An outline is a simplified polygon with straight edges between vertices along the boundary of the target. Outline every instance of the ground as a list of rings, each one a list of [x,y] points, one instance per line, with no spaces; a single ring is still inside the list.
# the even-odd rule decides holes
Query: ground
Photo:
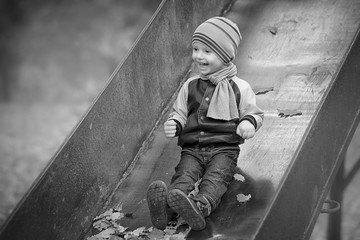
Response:
[[[154,4],[145,6],[136,1],[117,1],[113,0],[99,1],[92,1],[75,1],[70,4],[64,1],[43,3],[36,6],[28,5],[21,5],[24,14],[21,24],[17,24],[11,31],[11,37],[10,41],[3,42],[13,58],[10,62],[14,78],[9,101],[0,101],[0,226],[37,177],[49,162],[51,158],[85,113],[105,85],[112,72],[125,56],[156,8]],[[359,173],[351,185],[347,188],[344,203],[344,231],[346,235],[343,240],[352,240],[359,239],[359,215],[360,203],[357,199],[360,195],[360,191],[357,187],[360,181]],[[360,156],[360,130],[358,130],[349,148],[348,155],[347,170]],[[325,239],[326,216],[321,216],[318,221],[311,240]]]

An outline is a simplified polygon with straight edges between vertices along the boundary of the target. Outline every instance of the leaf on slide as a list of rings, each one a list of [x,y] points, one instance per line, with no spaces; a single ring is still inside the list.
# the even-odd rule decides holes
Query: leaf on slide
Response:
[[[244,182],[245,180],[244,176],[243,176],[240,174],[236,173],[235,175],[234,173],[234,179],[238,181]]]
[[[111,236],[115,234],[115,230],[110,228],[109,228],[107,229],[106,229],[95,235],[87,238],[87,240],[101,240],[110,239]]]
[[[246,195],[242,194],[237,194],[237,201],[242,204],[243,204],[245,203],[251,199],[251,194]]]
[[[140,227],[132,231],[125,227],[120,225],[117,221],[125,216],[121,211],[121,209],[110,209],[101,214],[94,218],[93,225],[95,229],[99,230],[99,233],[87,238],[87,240],[128,240],[143,239],[172,240],[184,240],[189,233],[191,229],[185,222],[182,218],[178,218],[169,224],[164,230],[160,230],[152,227],[148,228],[144,227]],[[194,191],[199,188],[195,187]],[[198,185],[200,182],[198,180]]]

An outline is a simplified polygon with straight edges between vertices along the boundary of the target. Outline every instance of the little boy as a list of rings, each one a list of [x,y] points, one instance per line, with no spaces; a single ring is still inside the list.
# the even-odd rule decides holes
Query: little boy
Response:
[[[236,24],[224,17],[214,17],[199,25],[193,34],[192,43],[192,58],[199,70],[200,74],[187,80],[182,87],[173,106],[173,111],[164,125],[164,132],[167,137],[173,137],[178,136],[178,144],[182,149],[180,161],[175,169],[175,173],[168,188],[164,182],[158,180],[150,184],[147,193],[147,199],[150,211],[151,221],[156,228],[162,229],[166,227],[172,213],[177,212],[193,230],[200,230],[205,228],[206,224],[205,218],[211,214],[217,207],[223,195],[226,191],[233,177],[240,149],[239,145],[246,139],[252,138],[257,130],[261,127],[263,119],[263,112],[256,104],[255,94],[248,83],[236,76],[237,68],[232,62],[236,54],[241,38],[240,32]],[[200,182],[197,194],[192,194],[195,182]]]

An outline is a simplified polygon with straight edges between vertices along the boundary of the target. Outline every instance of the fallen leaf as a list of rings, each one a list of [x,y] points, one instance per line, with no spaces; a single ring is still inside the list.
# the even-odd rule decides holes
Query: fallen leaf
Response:
[[[235,175],[234,173],[234,179],[238,181],[244,182],[245,180],[244,176],[243,176],[240,174],[236,173]]]
[[[113,226],[116,230],[117,232],[122,233],[124,232],[129,228],[125,227],[121,226],[123,225],[118,224],[115,222],[114,221]]]
[[[201,183],[202,179],[201,178],[196,182],[194,184],[194,189],[187,195],[190,196],[196,196],[198,194],[199,190],[199,186]]]
[[[110,210],[107,210],[106,212],[101,214],[98,216],[96,216],[93,220],[94,222],[104,218],[107,216],[106,213],[108,211]]]
[[[251,196],[251,194],[246,195],[242,194],[239,194],[235,197],[237,197],[237,201],[243,204],[244,203],[245,203],[250,200]]]
[[[132,232],[133,235],[138,236],[142,233],[144,232],[145,228],[146,227],[140,227],[138,228],[133,231]]]
[[[163,231],[155,228],[151,230],[147,236],[150,238],[148,239],[159,239],[159,240],[164,238],[164,231]]]
[[[139,239],[168,240],[184,240],[189,233],[191,229],[181,217],[179,217],[173,221],[173,224],[169,224],[164,231],[151,227],[147,228],[143,227],[140,227],[132,231],[131,231],[126,227],[122,226],[116,222],[118,220],[125,216],[120,210],[114,209],[109,209],[95,218],[94,217],[93,227],[101,231],[101,232],[96,235],[87,238],[87,240],[135,240]],[[194,191],[198,191],[198,186],[201,180],[200,180],[195,184]]]
[[[109,239],[111,235],[115,234],[115,230],[110,228],[105,230],[104,230],[98,234],[100,236],[105,239]]]
[[[99,230],[103,230],[109,228],[111,225],[112,224],[105,219],[101,219],[97,220],[97,221],[93,223],[93,227]]]
[[[105,218],[111,221],[113,221],[121,219],[124,215],[123,213],[119,212],[115,212],[111,213],[112,214],[108,216]]]
[[[302,114],[302,113],[295,109],[277,109],[278,112],[278,116],[282,117],[280,118],[285,118],[297,116],[301,116]]]
[[[105,240],[110,238],[111,236],[111,235],[115,234],[115,231],[116,230],[108,228],[110,229],[106,229],[95,235],[87,238],[87,240]]]

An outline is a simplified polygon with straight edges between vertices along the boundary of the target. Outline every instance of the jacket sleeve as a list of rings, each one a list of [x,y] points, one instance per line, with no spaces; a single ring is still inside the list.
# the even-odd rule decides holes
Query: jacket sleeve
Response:
[[[188,114],[187,102],[188,96],[188,86],[189,80],[184,83],[184,84],[181,88],[177,97],[173,105],[172,111],[169,116],[168,120],[173,120],[177,123],[178,127],[176,135],[179,135],[186,123]]]
[[[247,120],[251,122],[254,126],[256,131],[261,127],[263,122],[264,116],[264,112],[257,106],[256,101],[256,96],[250,85],[247,82],[243,81],[242,83],[242,87],[240,88],[241,96],[239,110],[240,122],[244,120]]]

